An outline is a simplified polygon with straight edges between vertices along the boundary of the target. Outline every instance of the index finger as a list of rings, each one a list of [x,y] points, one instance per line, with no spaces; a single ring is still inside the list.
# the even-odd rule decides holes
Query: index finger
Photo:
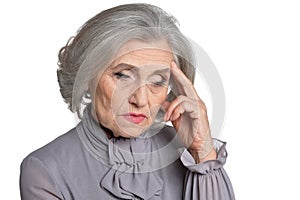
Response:
[[[171,63],[171,73],[174,80],[174,84],[178,87],[174,90],[178,89],[178,92],[181,94],[174,94],[177,95],[184,95],[194,98],[192,97],[197,97],[197,93],[193,85],[193,84],[179,68],[175,62],[173,60]]]

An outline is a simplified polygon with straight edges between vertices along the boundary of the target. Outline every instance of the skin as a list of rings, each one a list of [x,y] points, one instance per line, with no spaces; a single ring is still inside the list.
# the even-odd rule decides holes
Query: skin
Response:
[[[200,163],[205,161],[210,160],[216,159],[217,154],[213,146],[213,142],[211,137],[208,118],[207,113],[207,109],[204,103],[198,95],[192,83],[184,74],[178,67],[174,61],[171,62],[171,74],[173,75],[175,86],[180,93],[172,102],[164,101],[163,106],[166,111],[164,119],[166,121],[171,121],[173,125],[183,142],[188,148],[196,163]]]
[[[146,43],[136,40],[132,40],[121,47],[118,53],[117,59],[103,72],[98,80],[93,103],[95,109],[96,117],[101,125],[111,131],[115,137],[121,136],[126,138],[137,137],[148,129],[154,121],[156,115],[160,108],[166,111],[164,118],[165,121],[171,121],[178,134],[191,153],[197,163],[203,162],[207,160],[211,160],[216,158],[216,153],[213,147],[205,105],[198,95],[191,82],[175,64],[171,49],[166,42],[162,40],[154,43]],[[175,86],[180,94],[174,101],[170,102],[166,101],[169,82],[171,75],[175,82]],[[133,113],[144,117],[136,117],[136,115],[128,117],[129,113]]]
[[[137,41],[130,41],[119,50],[117,58],[106,69],[102,74],[97,85],[95,100],[94,100],[97,117],[101,125],[111,130],[115,137],[121,136],[129,138],[138,136],[149,128],[153,122],[159,109],[166,98],[168,81],[170,76],[170,64],[173,59],[170,49],[167,44],[163,41],[155,43],[144,43]],[[129,121],[123,116],[128,113],[136,113],[145,115],[147,117],[140,123],[136,124]],[[164,80],[161,86],[157,84]]]

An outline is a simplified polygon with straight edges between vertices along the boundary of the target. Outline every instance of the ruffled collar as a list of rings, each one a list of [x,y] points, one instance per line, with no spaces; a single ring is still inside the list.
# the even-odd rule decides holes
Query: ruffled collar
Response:
[[[91,111],[91,107],[87,106],[84,112],[82,122],[76,127],[79,137],[88,151],[98,160],[105,164],[109,169],[104,177],[99,177],[99,182],[100,186],[118,198],[125,199],[160,199],[163,183],[160,177],[154,172],[150,171],[154,169],[151,165],[156,163],[157,155],[153,156],[153,154],[148,152],[153,152],[154,146],[150,136],[150,138],[113,138],[109,139],[104,131],[96,120],[92,116]]]
[[[152,152],[154,147],[150,137],[125,138],[121,137],[114,138],[108,139],[107,135],[103,129],[98,122],[92,117],[90,105],[85,109],[82,121],[80,125],[76,127],[80,138],[83,143],[88,150],[96,159],[100,161],[104,164],[110,166],[117,165],[123,163],[127,165],[136,165],[140,163],[144,163],[149,157],[149,153]],[[144,168],[139,171],[131,171],[134,173],[138,173],[142,172],[149,171],[149,169]]]

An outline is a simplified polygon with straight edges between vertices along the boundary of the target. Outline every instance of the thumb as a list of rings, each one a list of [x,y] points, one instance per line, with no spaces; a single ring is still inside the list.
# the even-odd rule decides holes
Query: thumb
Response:
[[[166,101],[163,102],[161,108],[165,113],[171,103],[170,102],[166,100]]]

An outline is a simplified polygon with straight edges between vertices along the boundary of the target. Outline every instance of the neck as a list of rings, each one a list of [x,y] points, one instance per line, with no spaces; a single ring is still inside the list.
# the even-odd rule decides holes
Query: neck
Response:
[[[100,124],[101,128],[103,129],[106,134],[108,138],[108,139],[115,138],[115,137],[112,131],[109,129],[105,127]]]

